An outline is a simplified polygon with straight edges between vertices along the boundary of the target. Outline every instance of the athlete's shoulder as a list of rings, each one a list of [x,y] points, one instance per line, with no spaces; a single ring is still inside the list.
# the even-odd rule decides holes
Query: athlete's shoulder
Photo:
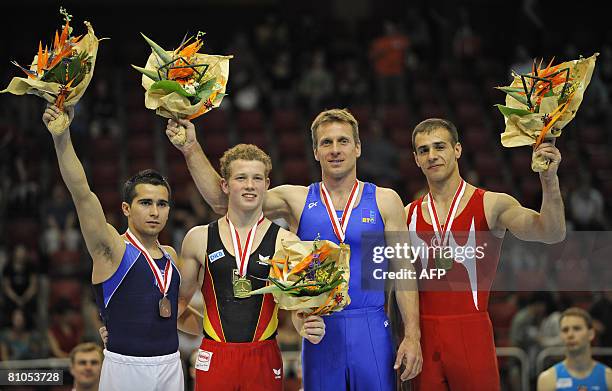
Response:
[[[552,366],[546,370],[541,373],[538,377],[537,384],[537,391],[556,391],[556,376],[557,378],[555,366]]]
[[[399,195],[396,191],[390,188],[376,186],[376,197],[380,207],[387,204],[391,205],[395,207],[397,206],[397,201],[403,208],[403,204]]]
[[[178,259],[178,255],[176,251],[172,246],[166,245],[162,245],[161,247],[171,256],[172,260],[176,261]]]

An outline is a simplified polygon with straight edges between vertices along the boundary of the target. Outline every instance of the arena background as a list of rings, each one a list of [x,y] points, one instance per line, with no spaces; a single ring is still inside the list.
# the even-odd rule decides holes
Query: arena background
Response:
[[[534,57],[564,61],[599,52],[595,73],[579,113],[557,142],[563,156],[559,173],[569,229],[587,231],[608,231],[612,204],[612,149],[610,106],[612,79],[612,30],[598,1],[564,2],[529,0],[510,2],[484,1],[391,2],[362,0],[310,1],[109,1],[47,1],[11,2],[2,4],[0,75],[2,88],[21,71],[9,64],[12,59],[26,65],[35,53],[39,39],[50,42],[52,32],[60,25],[59,5],[65,6],[74,17],[73,26],[81,32],[83,19],[91,21],[98,37],[110,37],[100,44],[93,82],[78,107],[71,130],[77,151],[85,166],[90,184],[101,201],[109,219],[120,231],[126,228],[120,209],[120,186],[127,177],[141,169],[154,166],[168,176],[173,189],[174,208],[160,240],[178,247],[187,229],[217,218],[197,194],[181,155],[170,145],[163,132],[165,121],[144,107],[140,76],[128,64],[143,65],[150,50],[138,32],[143,32],[168,49],[176,46],[186,32],[206,31],[204,53],[232,54],[228,94],[220,108],[195,121],[199,139],[215,165],[221,153],[234,143],[251,142],[265,149],[273,158],[272,184],[305,184],[320,179],[319,169],[312,157],[308,126],[317,112],[330,107],[347,107],[358,117],[364,152],[359,162],[359,178],[396,189],[406,204],[426,186],[423,177],[413,161],[410,136],[414,124],[428,117],[445,117],[456,123],[465,152],[460,160],[462,176],[475,185],[511,194],[527,206],[538,209],[541,201],[539,179],[530,169],[530,148],[505,149],[499,142],[504,120],[493,104],[503,102],[504,95],[492,87],[507,84],[511,70],[528,70]],[[6,285],[30,286],[32,299],[23,305],[35,344],[20,357],[0,356],[4,364],[7,360],[59,358],[63,353],[50,347],[47,330],[68,329],[65,347],[83,340],[97,340],[98,322],[89,281],[91,263],[80,238],[72,204],[59,175],[50,137],[42,124],[43,101],[33,96],[20,97],[0,95],[0,269],[2,273],[0,343],[10,344],[12,313],[16,306],[6,295]],[[597,345],[611,347],[612,288],[608,282],[608,293],[586,289],[571,291],[546,284],[550,263],[543,263],[532,253],[518,251],[503,260],[498,277],[515,283],[494,294],[489,307],[499,348],[503,389],[525,389],[524,375],[532,388],[539,368],[551,364],[556,355],[539,362],[536,357],[545,348],[558,345],[554,327],[557,312],[573,304],[590,310],[598,321]],[[409,41],[399,74],[381,74],[370,55],[372,45],[391,24]],[[282,316],[278,339],[286,359],[286,390],[299,389],[299,340],[286,316]],[[66,366],[66,360],[22,361],[22,367]],[[187,367],[189,353],[198,342],[181,334],[181,350]],[[606,257],[597,273],[611,271]],[[576,253],[576,264],[592,261]],[[25,272],[15,272],[16,265],[26,262]]]

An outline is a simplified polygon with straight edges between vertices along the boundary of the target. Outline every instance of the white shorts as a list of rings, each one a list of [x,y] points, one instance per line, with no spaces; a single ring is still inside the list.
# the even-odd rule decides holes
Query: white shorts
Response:
[[[109,351],[105,349],[104,354],[105,357],[102,366],[99,389],[101,391],[184,391],[184,386],[183,371],[178,351],[169,355],[148,357],[139,357],[123,355]]]

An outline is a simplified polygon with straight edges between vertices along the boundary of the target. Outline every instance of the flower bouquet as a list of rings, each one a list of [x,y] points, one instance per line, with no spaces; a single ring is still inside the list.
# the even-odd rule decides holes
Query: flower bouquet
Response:
[[[229,60],[233,57],[198,53],[203,44],[201,38],[205,34],[199,31],[196,36],[184,39],[177,49],[172,51],[167,51],[143,34],[144,39],[153,49],[144,68],[132,65],[137,70],[142,73],[142,84],[145,89],[145,106],[165,118],[182,119],[193,119],[220,105],[224,96],[229,74]],[[172,142],[180,145],[185,143],[185,133],[183,128]]]
[[[16,95],[32,94],[37,95],[54,104],[61,109],[65,106],[74,106],[83,95],[92,78],[99,41],[94,34],[93,28],[89,22],[85,21],[87,32],[84,36],[72,36],[72,28],[70,24],[72,17],[65,9],[60,8],[60,12],[64,17],[64,24],[60,35],[56,31],[52,49],[45,45],[44,50],[41,42],[39,41],[38,52],[29,67],[24,67],[13,61],[12,63],[18,67],[26,74],[28,78],[14,77],[5,90],[0,91],[2,93],[9,92]],[[58,134],[65,130],[69,122],[68,116],[64,111],[59,118],[50,122],[49,127],[51,132]]]
[[[574,118],[581,103],[586,89],[591,79],[598,53],[591,57],[565,62],[552,67],[553,58],[546,68],[542,68],[542,60],[538,65],[534,62],[531,73],[525,74],[513,74],[514,79],[510,85],[505,87],[495,87],[506,93],[506,105],[496,105],[505,118],[505,130],[501,137],[502,146],[513,147],[527,145],[533,145],[535,150],[544,140],[559,137],[563,128]],[[535,155],[532,159],[532,171],[539,172],[547,170],[549,162],[545,159]]]
[[[250,292],[251,295],[271,293],[281,309],[290,310],[303,310],[305,316],[314,315],[322,315],[341,310],[351,302],[348,294],[350,247],[345,244],[338,245],[330,241],[318,239],[314,241],[304,241],[282,242],[282,248],[275,253],[273,259],[266,261],[270,266],[269,282],[267,286]]]

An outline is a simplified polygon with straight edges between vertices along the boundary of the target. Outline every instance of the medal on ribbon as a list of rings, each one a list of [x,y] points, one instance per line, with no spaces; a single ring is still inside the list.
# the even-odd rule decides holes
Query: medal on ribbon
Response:
[[[435,237],[432,239],[431,244],[434,249],[434,260],[436,268],[447,270],[452,269],[454,261],[451,249],[448,246],[448,238],[461,200],[465,191],[465,182],[462,179],[451,203],[447,217],[443,226],[439,222],[434,200],[430,192],[428,195],[428,210],[431,219]]]
[[[167,297],[167,293],[172,279],[172,273],[173,269],[171,265],[171,261],[169,255],[161,247],[159,243],[156,243],[166,258],[166,263],[163,274],[147,250],[131,232],[128,228],[125,235],[129,242],[137,248],[144,256],[155,277],[158,288],[163,296],[159,301],[159,313],[162,318],[171,318],[171,305],[170,301]]]
[[[358,180],[356,180],[353,186],[345,207],[344,207],[341,219],[339,220],[330,195],[322,181],[321,184],[321,194],[323,202],[326,208],[327,213],[332,225],[333,230],[340,243],[344,243],[348,224],[350,217],[359,192],[359,187],[360,185]]]
[[[264,219],[263,212],[257,222],[250,230],[246,239],[244,249],[241,246],[240,238],[238,232],[226,214],[226,220],[229,225],[237,268],[233,270],[232,277],[232,282],[234,297],[239,298],[245,298],[250,297],[250,293],[252,289],[251,281],[246,278],[246,274],[248,265],[248,261],[250,256],[252,245],[255,239],[257,229]]]

